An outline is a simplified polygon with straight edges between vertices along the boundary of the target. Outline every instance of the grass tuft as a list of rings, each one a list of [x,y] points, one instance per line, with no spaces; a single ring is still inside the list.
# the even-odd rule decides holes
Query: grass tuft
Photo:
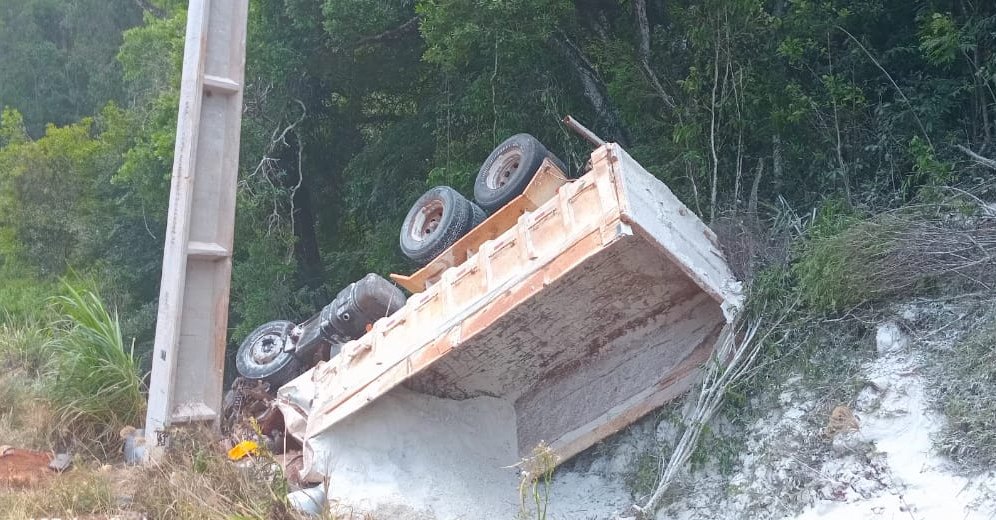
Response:
[[[62,429],[77,439],[86,439],[91,446],[96,446],[106,453],[120,441],[118,434],[122,427],[137,424],[144,416],[145,401],[138,364],[131,350],[124,345],[117,315],[109,313],[97,295],[89,291],[80,291],[64,283],[66,294],[52,299],[62,318],[62,332],[52,342],[54,358],[49,395],[56,407]]]
[[[964,207],[953,204],[939,203],[886,212],[862,221],[852,215],[829,209],[819,215],[798,250],[796,260],[791,268],[801,297],[810,308],[818,312],[843,312],[864,302],[913,295],[940,286],[963,288],[969,286],[991,290],[996,270],[996,221],[967,215]]]

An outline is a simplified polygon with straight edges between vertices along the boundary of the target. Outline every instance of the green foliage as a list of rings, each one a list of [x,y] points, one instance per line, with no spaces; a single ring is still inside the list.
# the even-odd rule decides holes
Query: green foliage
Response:
[[[907,193],[914,193],[918,191],[926,198],[934,201],[938,200],[938,194],[930,190],[944,186],[953,179],[954,167],[951,163],[939,159],[932,145],[924,140],[919,136],[913,136],[909,145],[909,152],[913,159],[913,174],[905,179],[903,190]]]
[[[919,47],[929,62],[936,65],[947,65],[955,62],[962,49],[961,36],[951,16],[939,13],[932,13],[929,17],[925,17],[921,22],[919,34],[920,38]]]
[[[131,347],[124,345],[117,314],[108,312],[98,296],[89,290],[78,289],[64,282],[65,295],[54,297],[53,302],[61,316],[61,333],[52,341],[54,368],[49,396],[57,407],[61,426],[67,431],[76,434],[76,438],[83,438],[99,443],[109,443],[116,439],[119,431],[124,426],[138,424],[144,417],[145,400],[141,376]]]
[[[47,0],[6,0],[0,11],[0,56],[4,57],[0,73],[0,107],[11,107],[23,113],[27,128],[33,137],[40,135],[47,124],[65,125],[92,114],[110,100],[119,100],[123,94],[119,64],[114,59],[120,45],[122,31],[141,22],[141,10],[137,3],[129,0],[81,0],[70,2]]]
[[[117,54],[117,61],[121,64],[123,71],[122,77],[128,86],[129,93],[140,101],[153,99],[165,91],[178,89],[180,79],[178,72],[182,66],[185,20],[185,11],[177,11],[172,16],[160,19],[146,13],[144,24],[127,30],[123,33],[123,42]]]
[[[885,244],[874,244],[875,237],[867,244],[855,244],[856,235],[847,233],[859,223],[858,217],[839,201],[830,200],[823,204],[801,245],[796,259],[791,268],[797,282],[798,290],[804,302],[816,311],[840,311],[857,304],[869,297],[871,288],[867,285],[868,281],[862,270],[870,266],[861,264],[866,257],[856,258],[854,246],[885,247]]]
[[[645,27],[630,2],[431,0],[254,0],[250,5],[231,320],[233,343],[263,320],[307,317],[344,285],[367,273],[412,270],[397,248],[397,229],[409,205],[429,186],[446,183],[469,195],[476,169],[496,144],[514,132],[531,132],[576,170],[588,159],[589,148],[561,127],[559,118],[570,112],[602,135],[618,141],[700,215],[756,208],[760,222],[786,208],[812,208],[828,198],[873,213],[913,200],[935,201],[941,186],[972,178],[976,170],[955,167],[963,156],[950,145],[961,144],[984,151],[996,134],[992,80],[996,67],[996,4],[889,0],[726,0],[647,2]],[[174,143],[185,1],[12,0],[0,8],[0,108],[0,172],[0,306],[23,317],[70,267],[101,281],[101,293],[118,306],[141,347],[151,340]],[[875,256],[882,252],[853,243],[867,228],[842,238],[813,228],[790,270],[771,274],[761,285],[776,292],[798,282],[812,308],[840,310],[869,296],[862,279],[847,275],[849,254]],[[838,223],[857,225],[853,215]]]

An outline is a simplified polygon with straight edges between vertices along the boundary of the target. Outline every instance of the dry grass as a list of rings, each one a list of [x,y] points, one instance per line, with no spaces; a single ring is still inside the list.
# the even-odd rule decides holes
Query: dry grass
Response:
[[[928,367],[932,383],[932,391],[939,407],[947,419],[945,429],[934,439],[938,448],[960,463],[974,470],[988,471],[996,462],[996,374],[992,371],[996,360],[996,307],[989,307],[979,316],[972,316],[976,323],[966,337],[961,338],[950,347],[931,352]]]
[[[53,449],[57,423],[51,405],[39,395],[34,382],[21,372],[8,372],[0,375],[0,443],[27,449],[42,450]]]
[[[0,493],[0,519],[19,520],[30,518],[43,518],[76,517],[87,515],[112,514],[120,512],[108,471],[102,471],[91,465],[83,465],[65,474],[54,476],[46,482],[34,488]]]

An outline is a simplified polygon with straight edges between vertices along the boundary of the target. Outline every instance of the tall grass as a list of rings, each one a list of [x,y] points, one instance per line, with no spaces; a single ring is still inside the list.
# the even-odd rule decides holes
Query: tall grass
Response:
[[[61,332],[51,341],[54,354],[52,366],[50,397],[55,405],[62,429],[73,437],[90,445],[105,448],[118,440],[118,433],[123,426],[136,424],[143,418],[145,401],[139,367],[132,350],[124,345],[117,313],[109,313],[97,295],[89,291],[76,289],[66,282],[64,286],[65,295],[54,297],[53,302],[61,316],[60,325]]]

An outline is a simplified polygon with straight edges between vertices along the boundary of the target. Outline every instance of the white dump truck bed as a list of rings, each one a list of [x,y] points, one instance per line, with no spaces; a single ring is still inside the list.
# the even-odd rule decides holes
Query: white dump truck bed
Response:
[[[304,442],[306,467],[315,463],[315,443],[355,413],[396,389],[457,401],[486,397],[509,404],[519,457],[526,455],[542,440],[564,461],[684,392],[695,379],[699,365],[707,359],[717,335],[741,301],[740,291],[719,249],[715,235],[661,183],[612,142],[596,149],[591,156],[592,170],[575,181],[567,181],[544,202],[521,214],[513,225],[476,246],[460,264],[442,270],[425,290],[414,294],[400,311],[376,322],[368,335],[349,343],[329,362],[321,363],[280,390],[278,401],[290,433]],[[384,416],[384,428],[391,428],[391,417]]]

